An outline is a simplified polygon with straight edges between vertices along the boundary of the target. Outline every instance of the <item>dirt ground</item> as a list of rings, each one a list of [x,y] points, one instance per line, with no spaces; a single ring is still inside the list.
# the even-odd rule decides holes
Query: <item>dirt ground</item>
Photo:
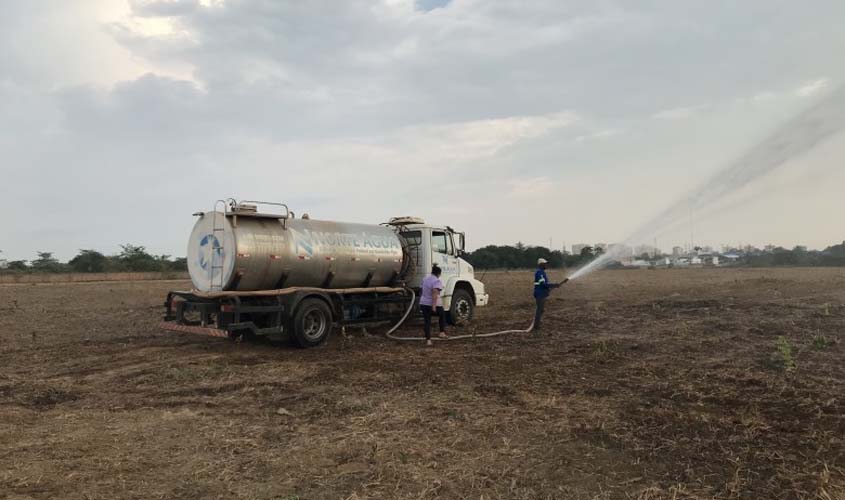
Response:
[[[261,342],[245,343],[158,331],[165,291],[187,287],[186,281],[0,286],[0,499],[221,498],[264,499],[551,499],[845,498],[845,269],[677,270],[603,271],[561,288],[550,300],[544,333],[440,343],[431,348],[384,339],[384,328],[333,336],[326,346],[307,350]],[[463,332],[526,327],[533,311],[530,272],[485,274],[492,301]],[[421,327],[414,322],[400,332],[412,335]]]

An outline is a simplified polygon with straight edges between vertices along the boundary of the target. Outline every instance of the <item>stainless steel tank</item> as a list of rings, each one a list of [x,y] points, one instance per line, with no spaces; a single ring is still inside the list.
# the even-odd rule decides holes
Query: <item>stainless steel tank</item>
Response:
[[[383,226],[292,218],[256,213],[240,213],[213,211],[201,214],[191,233],[187,257],[189,274],[196,289],[203,291],[222,290],[249,291],[293,287],[347,288],[388,285],[403,272],[403,249],[401,240],[391,228]]]

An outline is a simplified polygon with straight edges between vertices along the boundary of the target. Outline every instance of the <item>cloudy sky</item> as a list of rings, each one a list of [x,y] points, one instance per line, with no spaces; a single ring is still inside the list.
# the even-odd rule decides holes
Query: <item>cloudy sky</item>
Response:
[[[194,211],[210,209],[218,197],[279,200],[313,217],[377,223],[394,215],[411,214],[466,230],[471,248],[493,243],[563,244],[617,241],[738,157],[789,118],[819,101],[845,81],[845,2],[765,0],[691,2],[599,0],[317,0],[308,2],[273,0],[9,0],[0,5],[0,185],[5,208],[0,257],[31,260],[39,249],[70,259],[81,247],[116,253],[120,243],[140,244],[157,254],[184,255]],[[823,246],[845,240],[844,139],[840,133],[753,183],[739,202],[693,217],[696,244],[741,243]],[[688,242],[689,224],[658,231],[660,247]]]

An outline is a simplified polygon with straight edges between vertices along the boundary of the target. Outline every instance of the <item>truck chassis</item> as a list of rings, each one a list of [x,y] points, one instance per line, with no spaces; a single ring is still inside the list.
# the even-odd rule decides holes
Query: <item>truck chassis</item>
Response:
[[[340,326],[384,322],[399,319],[408,307],[411,295],[405,288],[383,287],[348,289],[294,288],[248,292],[225,292],[169,291],[164,305],[166,309],[164,320],[159,326],[165,330],[237,339],[247,337],[270,336],[287,336],[303,347],[313,347],[325,341],[336,324]]]

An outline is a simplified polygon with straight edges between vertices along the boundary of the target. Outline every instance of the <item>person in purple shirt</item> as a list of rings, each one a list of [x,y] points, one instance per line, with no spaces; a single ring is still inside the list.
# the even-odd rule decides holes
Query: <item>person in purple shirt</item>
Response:
[[[439,338],[448,338],[445,332],[445,317],[441,294],[444,287],[440,279],[441,269],[435,264],[432,268],[431,274],[426,277],[422,283],[420,299],[420,308],[423,315],[424,323],[424,330],[427,346],[432,346],[431,333],[431,322],[433,313],[437,313],[439,324]]]

